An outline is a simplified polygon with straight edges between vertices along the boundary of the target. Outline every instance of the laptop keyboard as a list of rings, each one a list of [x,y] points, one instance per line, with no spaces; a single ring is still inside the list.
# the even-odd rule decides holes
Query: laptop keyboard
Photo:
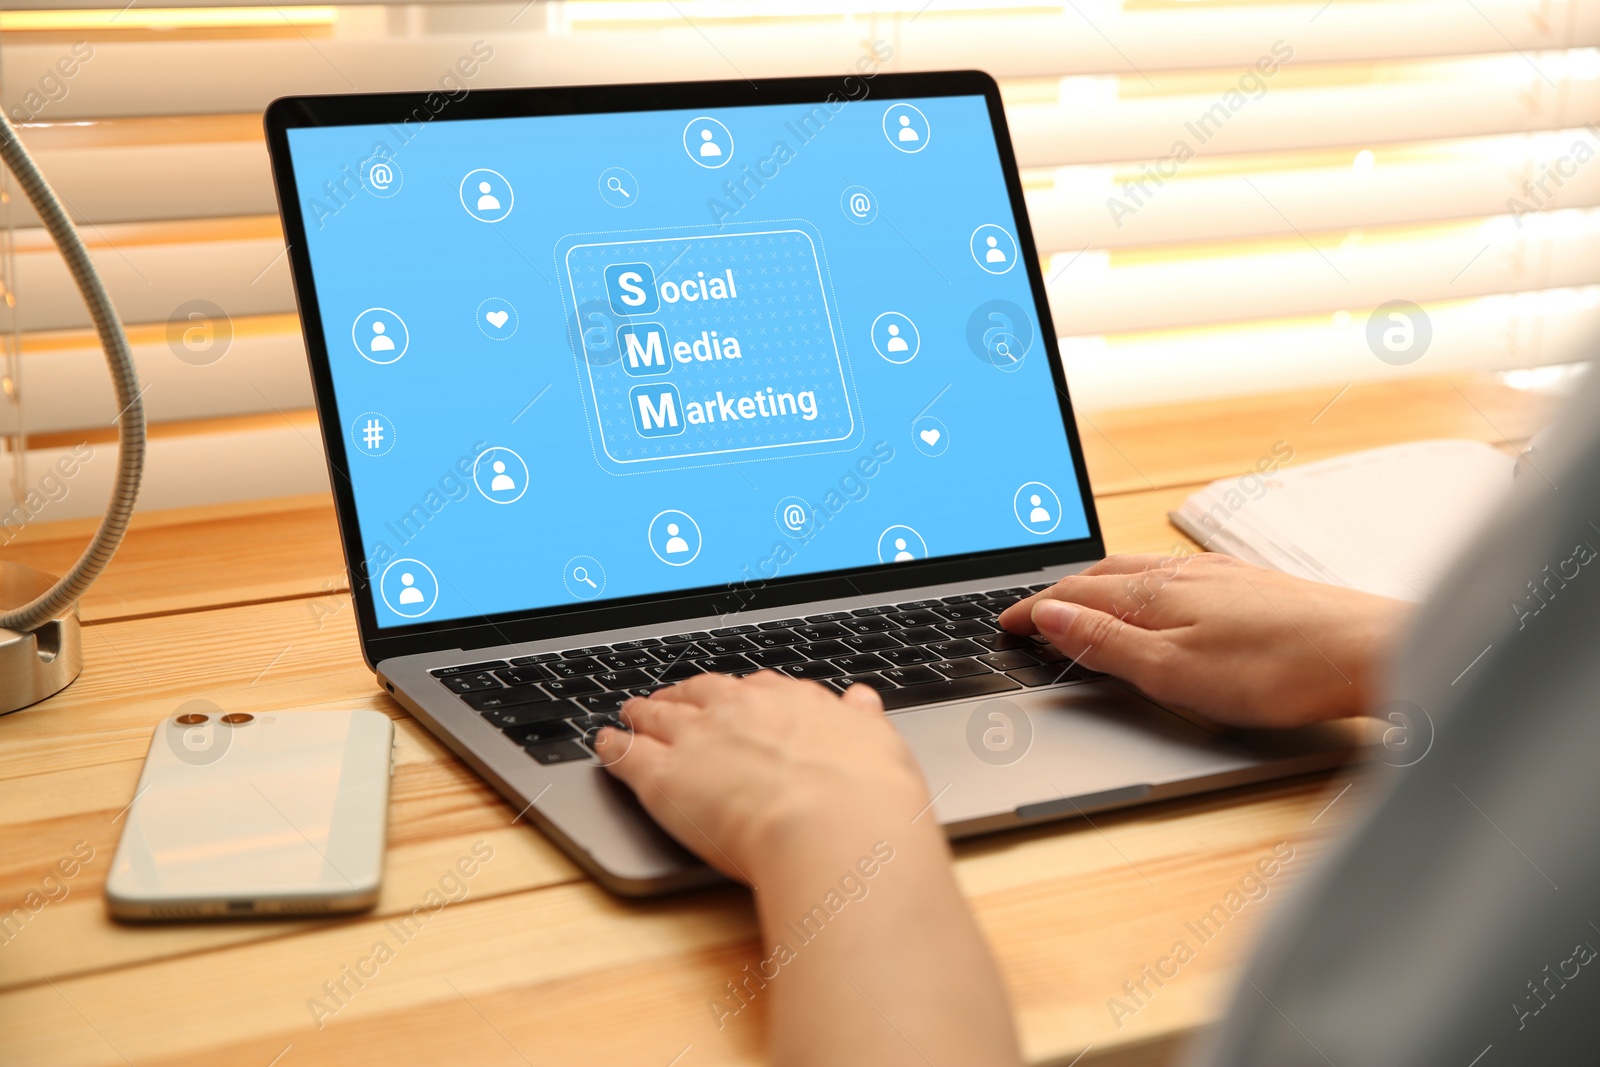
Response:
[[[542,764],[589,758],[586,740],[603,725],[619,726],[623,702],[701,673],[747,674],[766,669],[819,682],[840,692],[859,682],[875,688],[889,710],[1101,677],[1074,663],[1039,637],[1021,637],[1001,631],[995,621],[999,613],[1017,600],[1049,587],[1043,584],[713,629],[435,669],[430,673]]]

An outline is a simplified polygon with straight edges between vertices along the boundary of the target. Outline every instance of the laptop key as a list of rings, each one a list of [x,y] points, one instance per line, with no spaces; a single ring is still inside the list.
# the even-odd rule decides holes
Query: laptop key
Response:
[[[948,635],[930,626],[918,626],[901,630],[894,633],[894,637],[906,644],[920,645],[938,641],[946,640]]]
[[[977,657],[978,661],[996,670],[1007,671],[1039,664],[1037,658],[1023,650],[1016,649],[990,653]]]
[[[1047,582],[1033,585],[1027,588],[1029,595],[1052,588],[1055,583],[1051,582]]]
[[[541,764],[549,765],[580,760],[587,760],[590,756],[590,752],[575,740],[562,740],[557,742],[528,745],[525,749],[531,757]]]
[[[544,665],[559,678],[575,678],[599,672],[607,668],[596,659],[592,658],[580,658],[564,659]]]
[[[609,645],[596,645],[564,650],[560,655],[565,659],[573,659],[596,656],[612,649]]]
[[[706,661],[702,659],[694,661],[671,664],[661,668],[656,676],[658,681],[662,683],[672,683],[706,673],[705,669],[701,664]]]
[[[987,673],[967,677],[943,680],[895,689],[881,694],[886,710],[896,710],[917,705],[961,699],[1019,689],[1020,685],[1005,674]]]
[[[930,643],[923,648],[938,658],[951,660],[980,655],[985,651],[982,647],[971,641],[963,639],[956,639]]]
[[[759,666],[766,668],[779,666],[784,664],[802,662],[805,657],[797,650],[787,647],[776,647],[756,650],[745,654],[747,658]]]
[[[848,674],[861,674],[873,672],[893,666],[876,654],[867,653],[835,659],[832,663]]]
[[[964,603],[962,604],[949,604],[933,609],[932,613],[949,620],[980,619],[988,617],[990,613],[978,605]]]
[[[851,612],[845,611],[834,611],[805,617],[805,622],[815,624],[844,621],[853,617]]]
[[[967,603],[981,600],[986,598],[987,594],[976,592],[970,592],[948,596],[941,598],[943,603],[947,605],[954,605]]]
[[[590,677],[604,686],[609,690],[617,691],[630,689],[637,686],[650,685],[654,679],[643,669],[630,669],[628,670],[603,672]]]
[[[804,620],[799,618],[790,618],[786,619],[765,622],[758,625],[758,629],[762,630],[773,629],[790,629],[804,624]]]
[[[789,645],[803,643],[806,639],[790,629],[784,628],[764,631],[751,636],[750,640],[762,648],[776,648]]]
[[[854,618],[841,621],[840,625],[855,634],[879,633],[896,629],[896,624],[888,619],[881,617]]]
[[[582,711],[593,714],[602,714],[619,712],[624,703],[630,698],[628,693],[610,692],[609,693],[591,694],[576,698],[574,702]]]
[[[862,617],[879,616],[893,614],[897,609],[891,605],[879,606],[855,609],[850,614],[857,617]]]
[[[897,611],[888,618],[897,625],[903,627],[915,627],[931,625],[940,622],[941,618],[930,611],[922,610],[914,611]]]
[[[459,694],[482,690],[490,690],[500,688],[501,684],[493,675],[487,672],[482,672],[471,675],[451,676],[439,679],[446,687]]]
[[[938,623],[934,628],[947,637],[967,638],[993,632],[995,628],[988,623],[973,619],[963,620]]]
[[[1031,590],[1025,587],[1011,587],[1004,589],[987,591],[985,597],[996,599],[1020,600],[1031,595]]]
[[[482,717],[494,726],[502,728],[549,720],[566,718],[574,713],[574,708],[564,702],[547,701],[541,704],[532,704],[506,708],[483,710]]]
[[[658,659],[648,651],[642,650],[627,651],[606,653],[596,657],[600,662],[613,670],[621,670],[646,666],[657,663]]]
[[[942,601],[937,599],[927,599],[922,600],[897,604],[897,608],[902,611],[908,611],[928,609],[942,604]]]
[[[757,628],[755,625],[745,624],[718,628],[710,631],[710,635],[714,637],[726,637],[756,632]]]
[[[926,665],[946,677],[956,678],[989,673],[987,668],[977,659],[960,659],[956,660],[937,660]]]
[[[569,723],[562,719],[551,719],[542,721],[503,727],[505,735],[518,744],[540,744],[565,739],[575,739],[579,734]]]
[[[811,661],[802,663],[779,665],[776,670],[791,677],[810,680],[819,680],[837,677],[844,673],[839,668],[830,663],[823,661]]]
[[[880,692],[895,689],[894,684],[876,673],[867,673],[826,680],[824,684],[842,693],[855,684],[865,684]]]
[[[512,666],[524,666],[534,664],[544,664],[560,658],[560,653],[548,652],[532,655],[513,658],[509,661]]]
[[[880,654],[884,659],[898,666],[909,666],[932,661],[939,658],[932,652],[922,647],[913,646],[883,650]]]
[[[495,676],[508,685],[525,685],[553,678],[553,674],[541,666],[532,664],[523,666],[506,668],[495,672]]]
[[[1086,681],[1101,675],[1062,663],[1026,667],[1006,672],[1006,676],[1028,687],[1033,687],[1070,682]]]
[[[939,680],[941,676],[926,666],[915,665],[911,666],[891,668],[882,672],[884,677],[900,686],[918,685]]]
[[[661,646],[664,642],[658,638],[644,638],[631,641],[619,642],[612,645],[612,650],[620,652]]]
[[[433,669],[428,673],[437,678],[442,678],[468,674],[474,674],[507,666],[506,662],[501,660],[459,665]]]
[[[551,696],[536,686],[522,686],[511,688],[472,692],[461,695],[462,701],[474,710],[485,711],[493,709],[508,708],[547,702],[551,700]]]
[[[600,685],[587,676],[569,678],[558,678],[541,683],[541,687],[556,697],[573,697],[590,693],[595,693],[603,691]]]
[[[753,672],[756,668],[754,664],[742,654],[731,654],[710,657],[697,663],[705,672],[723,674],[741,674]]]
[[[869,634],[852,634],[839,639],[840,642],[855,652],[873,652],[901,647],[894,637],[883,633],[871,633]]]
[[[729,655],[754,649],[756,645],[750,640],[741,636],[731,636],[727,637],[713,637],[698,643],[713,656]]]
[[[971,640],[991,651],[1005,651],[1013,649],[1021,649],[1032,650],[1038,647],[1027,637],[1004,632],[974,636]]]
[[[798,651],[813,660],[829,660],[851,655],[853,651],[848,645],[838,640],[824,640],[796,647]]]
[[[709,634],[704,632],[690,633],[665,636],[662,640],[664,644],[669,646],[688,643],[703,637],[709,636]]]
[[[793,627],[794,631],[809,641],[841,638],[851,632],[836,622],[823,622]]]

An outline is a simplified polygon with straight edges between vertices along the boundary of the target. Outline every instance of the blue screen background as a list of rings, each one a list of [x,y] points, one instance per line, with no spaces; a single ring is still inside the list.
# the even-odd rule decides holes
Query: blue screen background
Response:
[[[851,101],[833,110],[794,105],[291,129],[289,140],[378,625],[391,627],[876,565],[902,552],[924,559],[1087,537],[1087,522],[1024,266],[993,274],[980,262],[985,225],[1014,262],[1016,228],[983,97]],[[592,369],[624,385],[675,380],[683,403],[705,393],[803,386],[826,366],[837,379],[816,423],[788,413],[761,435],[723,421],[667,442],[745,440],[792,445],[628,466],[608,461],[597,434],[597,420],[631,412],[625,390],[597,400]],[[738,278],[739,298],[659,309],[700,318],[667,323],[669,335],[707,325],[741,338],[742,358],[720,364],[673,364],[663,378],[621,378],[616,326],[663,315],[617,315],[569,276],[565,252],[578,245],[604,245],[607,262],[651,262],[666,280],[725,264]],[[778,250],[802,249],[786,284],[763,275],[755,232],[805,233]],[[798,370],[779,358],[789,299],[813,327],[792,345]],[[909,320],[915,356],[880,354],[888,324]],[[697,121],[713,130],[725,165],[697,153]],[[899,114],[911,116],[920,147],[896,144]],[[489,171],[494,206],[479,208],[476,170]],[[1003,359],[974,325],[1002,324]],[[397,346],[365,355],[376,322]],[[1045,519],[1036,518],[1029,483],[1042,483]],[[504,462],[511,487],[494,490],[493,463]],[[1010,305],[1023,321],[985,314]],[[669,522],[688,547],[669,546]],[[630,246],[648,233],[670,241]]]

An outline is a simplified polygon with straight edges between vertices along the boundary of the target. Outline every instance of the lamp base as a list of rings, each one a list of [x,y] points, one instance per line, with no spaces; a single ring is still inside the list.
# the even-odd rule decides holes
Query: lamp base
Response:
[[[62,690],[78,676],[82,667],[81,628],[76,604],[61,615],[28,634],[0,628],[0,714],[6,714],[45,699]],[[27,603],[51,588],[56,578],[45,572],[16,563],[0,562],[0,608],[11,609]]]

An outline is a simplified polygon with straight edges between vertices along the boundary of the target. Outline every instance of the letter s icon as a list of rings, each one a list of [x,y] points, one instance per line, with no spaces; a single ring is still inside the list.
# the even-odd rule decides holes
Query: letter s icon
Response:
[[[638,272],[630,271],[620,274],[618,281],[619,288],[623,290],[621,300],[631,308],[636,308],[644,303],[648,295],[638,284],[643,278]]]
[[[654,270],[646,263],[634,262],[611,265],[605,268],[604,277],[607,295],[613,312],[623,316],[652,313],[659,308],[659,298],[655,290],[656,279]]]

